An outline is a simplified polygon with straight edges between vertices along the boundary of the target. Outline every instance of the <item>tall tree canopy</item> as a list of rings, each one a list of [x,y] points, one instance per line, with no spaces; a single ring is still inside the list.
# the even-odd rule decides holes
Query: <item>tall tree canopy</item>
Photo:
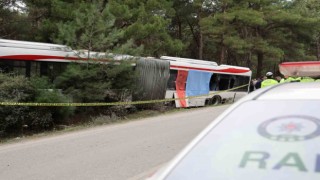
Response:
[[[141,55],[148,56],[158,56],[166,54],[174,55],[179,56],[181,53],[184,47],[180,40],[174,38],[169,35],[171,30],[170,25],[171,20],[175,13],[174,9],[172,7],[173,1],[165,0],[129,0],[125,1],[119,0],[110,0],[110,11],[115,15],[117,23],[118,28],[121,28],[125,30],[125,36],[130,39],[132,38],[136,44],[144,46],[144,53]]]
[[[256,71],[256,76],[260,76],[266,71],[274,71],[277,64],[283,61],[320,60],[320,1],[315,0],[192,0],[62,0],[42,1],[38,0],[2,0],[0,4],[0,38],[26,40],[66,44],[78,49],[86,49],[92,51],[106,51],[145,56],[156,56],[167,55],[194,58],[215,61],[222,64],[246,66]]]

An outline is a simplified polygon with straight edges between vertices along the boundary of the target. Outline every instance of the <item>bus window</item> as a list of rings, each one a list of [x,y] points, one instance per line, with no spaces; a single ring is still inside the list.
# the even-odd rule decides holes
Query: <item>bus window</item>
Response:
[[[178,72],[177,70],[170,70],[170,76],[167,83],[167,89],[170,90],[176,90],[176,84],[175,84]]]
[[[229,89],[229,85],[230,81],[229,83],[230,79],[230,75],[221,75],[223,74],[219,75],[219,90],[225,90]]]
[[[210,91],[214,91],[218,90],[218,74],[212,74],[209,85],[209,89]]]
[[[13,72],[14,63],[13,62],[15,61],[4,60],[2,61],[0,61],[0,69],[1,73],[6,73]]]
[[[38,66],[39,62],[26,61],[18,60],[2,60],[4,61],[0,61],[0,72],[9,73],[13,73],[17,75],[22,75],[28,77],[39,76],[40,74],[39,68]]]
[[[249,81],[250,77],[246,76],[231,75],[219,74],[213,74],[210,80],[210,84],[209,85],[210,91],[226,90],[229,89],[244,85],[249,83]],[[248,90],[248,86],[246,86],[241,88],[233,90],[234,91],[240,91],[247,92]]]
[[[234,87],[236,77],[235,79],[235,76],[231,76],[230,83],[229,81],[230,85],[229,83],[229,89]]]
[[[26,76],[26,62],[24,61],[14,61],[14,63],[13,72],[18,75],[22,75]]]
[[[246,76],[235,76],[234,87],[234,88],[240,86],[245,85],[249,83],[250,77]],[[248,86],[245,86],[243,87],[232,91],[238,91],[247,92],[248,90]]]

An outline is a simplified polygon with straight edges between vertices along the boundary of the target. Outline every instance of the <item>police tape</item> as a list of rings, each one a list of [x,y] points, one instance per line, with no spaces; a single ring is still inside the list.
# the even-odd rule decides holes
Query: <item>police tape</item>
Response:
[[[104,102],[96,103],[35,103],[29,102],[31,103],[25,102],[0,102],[0,106],[44,106],[63,107],[67,106],[82,107],[88,106],[86,107],[101,106],[114,106],[131,105],[146,104],[157,103],[173,101],[178,100],[182,100],[191,99],[219,94],[225,92],[236,90],[249,85],[250,84],[245,84],[247,85],[244,85],[229,89],[221,91],[218,91],[211,93],[203,95],[185,97],[183,98],[176,98],[164,99],[152,100],[140,101],[120,102],[108,102],[102,103]]]

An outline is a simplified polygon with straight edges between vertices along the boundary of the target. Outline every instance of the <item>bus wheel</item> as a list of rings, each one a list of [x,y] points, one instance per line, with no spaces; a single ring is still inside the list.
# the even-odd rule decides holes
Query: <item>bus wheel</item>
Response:
[[[167,104],[168,107],[171,108],[175,108],[176,107],[175,100],[172,100],[173,101],[168,101]],[[173,96],[172,96],[172,99],[176,98]]]
[[[212,98],[207,98],[205,101],[205,105],[212,105]]]
[[[212,105],[219,105],[221,102],[221,97],[216,95],[217,96],[213,96],[212,99]]]

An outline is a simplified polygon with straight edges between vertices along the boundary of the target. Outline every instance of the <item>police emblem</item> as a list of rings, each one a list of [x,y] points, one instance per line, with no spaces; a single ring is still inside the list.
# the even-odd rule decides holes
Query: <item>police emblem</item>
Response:
[[[258,129],[258,133],[262,136],[271,140],[278,141],[287,142],[291,142],[302,141],[314,138],[318,136],[320,136],[320,120],[314,117],[297,115],[293,115],[291,116],[284,116],[271,119],[264,122],[259,125]]]

